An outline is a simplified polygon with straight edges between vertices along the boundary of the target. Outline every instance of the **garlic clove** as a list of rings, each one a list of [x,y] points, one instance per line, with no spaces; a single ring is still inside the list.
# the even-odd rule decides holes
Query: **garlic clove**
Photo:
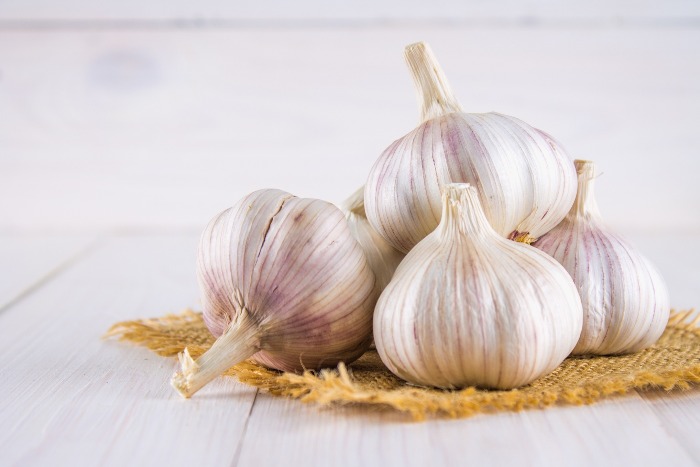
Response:
[[[234,206],[217,215],[204,230],[200,240],[197,272],[201,291],[205,324],[218,339],[211,348],[195,362],[186,353],[181,356],[181,371],[173,377],[172,384],[184,397],[189,397],[209,381],[235,364],[249,358],[272,368],[287,371],[321,368],[355,360],[367,349],[371,340],[372,316],[378,293],[375,277],[358,242],[354,239],[342,212],[331,204],[321,200],[299,198],[279,190],[259,190],[245,197]]]
[[[575,197],[576,179],[574,167],[562,146],[549,135],[516,118],[496,113],[474,114],[464,113],[452,92],[445,76],[427,44],[419,43],[407,46],[405,56],[417,88],[422,110],[422,123],[415,129],[389,146],[376,162],[370,172],[365,189],[365,206],[368,220],[375,230],[399,251],[407,252],[439,224],[441,212],[441,188],[452,182],[467,182],[477,187],[486,217],[497,232],[504,237],[530,242],[558,224],[568,212]]]
[[[414,247],[399,266],[393,278],[380,297],[374,314],[374,339],[381,359],[394,374],[412,383],[447,388],[471,386],[505,389],[521,386],[552,371],[567,357],[579,338],[582,324],[581,302],[574,284],[565,269],[549,256],[527,245],[506,240],[495,232],[484,215],[477,190],[468,184],[446,184],[443,191],[441,220],[437,228]]]
[[[660,274],[650,262],[628,243],[605,227],[594,194],[595,165],[592,161],[575,160],[578,176],[578,193],[574,204],[568,215],[558,226],[538,240],[533,245],[552,256],[564,266],[577,286],[582,300],[584,316],[583,331],[573,353],[606,355],[637,352],[654,344],[662,334],[668,321],[670,310],[668,290]]]
[[[361,187],[342,203],[340,207],[346,217],[351,233],[364,251],[369,264],[376,277],[380,291],[384,289],[391,279],[397,267],[405,255],[395,249],[380,235],[374,230],[367,219],[364,204],[364,187]]]

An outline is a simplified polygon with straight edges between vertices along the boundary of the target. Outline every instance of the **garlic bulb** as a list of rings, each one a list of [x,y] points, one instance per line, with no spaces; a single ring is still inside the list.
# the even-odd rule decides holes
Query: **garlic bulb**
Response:
[[[574,354],[615,354],[636,352],[654,344],[662,334],[668,321],[670,310],[669,295],[663,279],[651,263],[627,243],[604,227],[593,192],[595,168],[592,161],[575,160],[578,176],[578,193],[573,207],[565,219],[555,228],[536,242],[534,246],[551,255],[567,269],[579,291],[583,305],[584,319],[583,330],[579,341],[574,350]]]
[[[556,226],[568,212],[575,198],[576,180],[574,167],[562,147],[550,136],[518,119],[497,113],[473,114],[463,113],[429,47],[424,42],[407,46],[405,55],[422,102],[422,123],[415,129],[388,147],[375,163],[366,182],[365,201],[367,216],[372,226],[396,249],[407,252],[439,224],[441,211],[441,187],[450,182],[468,182],[478,189],[485,214],[492,226],[501,236],[529,242]]]
[[[394,374],[416,384],[452,388],[474,385],[488,388],[509,389],[526,384],[552,371],[567,357],[579,338],[582,324],[581,304],[576,288],[566,271],[552,258],[530,246],[506,240],[494,231],[484,216],[476,189],[466,184],[444,185],[442,218],[438,227],[409,252],[378,301],[374,318],[374,339],[381,359]]]
[[[394,272],[405,255],[395,249],[374,230],[367,220],[364,204],[364,186],[355,192],[341,204],[340,208],[344,212],[353,237],[357,240],[364,252],[371,268],[375,275],[379,289],[383,290],[392,278]]]
[[[342,212],[332,204],[319,200],[298,198],[280,190],[267,189],[254,192],[214,218],[205,229],[200,240],[197,272],[202,296],[204,320],[211,333],[218,337],[212,347],[195,362],[186,351],[180,356],[182,370],[173,377],[172,384],[184,397],[189,397],[208,382],[232,366],[248,358],[272,368],[288,371],[317,368],[355,360],[366,350],[371,341],[372,315],[378,294],[374,276],[357,241],[353,238]]]

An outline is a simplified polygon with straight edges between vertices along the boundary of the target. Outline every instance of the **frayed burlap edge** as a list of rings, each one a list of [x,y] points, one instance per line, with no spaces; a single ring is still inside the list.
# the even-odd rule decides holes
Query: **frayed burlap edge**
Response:
[[[567,387],[538,388],[529,387],[507,391],[490,391],[473,388],[451,391],[418,387],[406,384],[390,389],[374,388],[371,383],[359,384],[354,378],[351,365],[349,370],[342,362],[336,369],[305,372],[301,374],[277,372],[251,362],[244,362],[228,370],[224,375],[237,377],[240,381],[277,396],[285,396],[322,405],[354,404],[387,407],[410,414],[415,420],[421,420],[430,415],[446,416],[452,418],[470,417],[475,414],[549,407],[556,404],[590,404],[607,396],[625,394],[635,389],[662,388],[668,391],[676,388],[687,389],[694,383],[700,382],[700,360],[694,353],[681,368],[668,369],[658,368],[653,371],[630,371],[613,378],[602,378]],[[176,356],[186,346],[194,358],[206,351],[213,341],[213,337],[200,335],[194,339],[188,328],[202,327],[201,314],[188,310],[180,314],[163,316],[159,318],[115,323],[104,337],[115,337],[147,348],[162,356]],[[682,312],[672,312],[666,332],[685,331],[682,338],[700,347],[700,315],[691,310]],[[383,372],[389,375],[388,370],[376,369],[377,373]],[[612,361],[613,357],[595,357]]]

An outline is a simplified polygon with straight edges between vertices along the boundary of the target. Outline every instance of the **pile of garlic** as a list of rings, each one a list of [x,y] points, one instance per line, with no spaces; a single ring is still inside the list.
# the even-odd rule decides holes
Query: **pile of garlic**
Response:
[[[464,114],[428,45],[420,43],[407,46],[405,53],[423,107],[420,126],[390,145],[373,165],[365,185],[340,206],[271,189],[255,191],[215,217],[201,235],[197,271],[202,297],[205,323],[218,340],[195,362],[186,350],[180,356],[181,369],[173,376],[172,385],[186,398],[232,366],[247,358],[282,371],[302,371],[352,362],[366,351],[374,337],[379,357],[394,374],[414,384],[445,388],[476,387],[506,389],[525,385],[555,369],[570,353],[603,355],[635,352],[654,344],[665,328],[670,311],[667,287],[650,262],[603,226],[591,191],[595,172],[592,161],[572,161],[553,137],[513,117],[495,113]]]

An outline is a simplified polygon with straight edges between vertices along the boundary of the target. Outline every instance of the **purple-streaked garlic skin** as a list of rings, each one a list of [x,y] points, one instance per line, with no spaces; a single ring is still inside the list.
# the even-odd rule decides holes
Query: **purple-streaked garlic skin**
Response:
[[[606,228],[599,213],[594,194],[595,168],[593,162],[578,160],[574,162],[578,170],[579,188],[576,200],[570,212],[560,224],[532,245],[549,254],[564,266],[571,276],[578,289],[583,305],[584,321],[582,335],[572,353],[603,355],[633,353],[651,346],[660,338],[667,324],[670,311],[670,299],[665,282],[655,267],[640,253],[621,238]]]
[[[332,204],[319,200],[298,198],[279,190],[268,189],[254,192],[212,220],[201,236],[197,271],[202,296],[204,321],[214,336],[221,336],[244,306],[259,329],[259,351],[252,357],[255,361],[276,369],[288,371],[334,366],[340,361],[352,362],[368,348],[371,338],[373,309],[378,295],[374,276],[359,245],[352,236],[342,212]]]
[[[569,210],[575,195],[575,170],[565,151],[555,140],[516,118],[496,113],[480,114],[454,113],[429,120],[390,146],[377,160],[370,173],[366,187],[365,200],[367,216],[374,228],[399,250],[407,252],[438,225],[441,213],[440,189],[446,184],[456,182],[467,182],[478,189],[485,214],[494,229],[503,237],[512,238],[524,234],[536,238],[558,224]]]
[[[406,56],[423,104],[423,122],[415,129],[389,146],[375,163],[369,175],[365,190],[365,209],[371,225],[397,250],[407,252],[438,225],[442,211],[441,190],[444,185],[457,182],[466,182],[477,188],[485,214],[495,231],[504,237],[534,239],[556,226],[568,212],[574,200],[576,189],[576,174],[571,160],[564,149],[554,138],[516,118],[497,113],[470,114],[462,112],[429,48],[422,43],[407,47]]]
[[[415,384],[448,388],[472,386],[506,389],[522,386],[554,370],[569,354],[579,339],[582,323],[581,303],[576,289],[567,272],[551,257],[527,245],[506,240],[491,228],[480,207],[477,190],[465,184],[445,185],[440,225],[413,248],[399,266],[393,278],[378,301],[374,317],[374,342],[383,362],[396,375]]]

